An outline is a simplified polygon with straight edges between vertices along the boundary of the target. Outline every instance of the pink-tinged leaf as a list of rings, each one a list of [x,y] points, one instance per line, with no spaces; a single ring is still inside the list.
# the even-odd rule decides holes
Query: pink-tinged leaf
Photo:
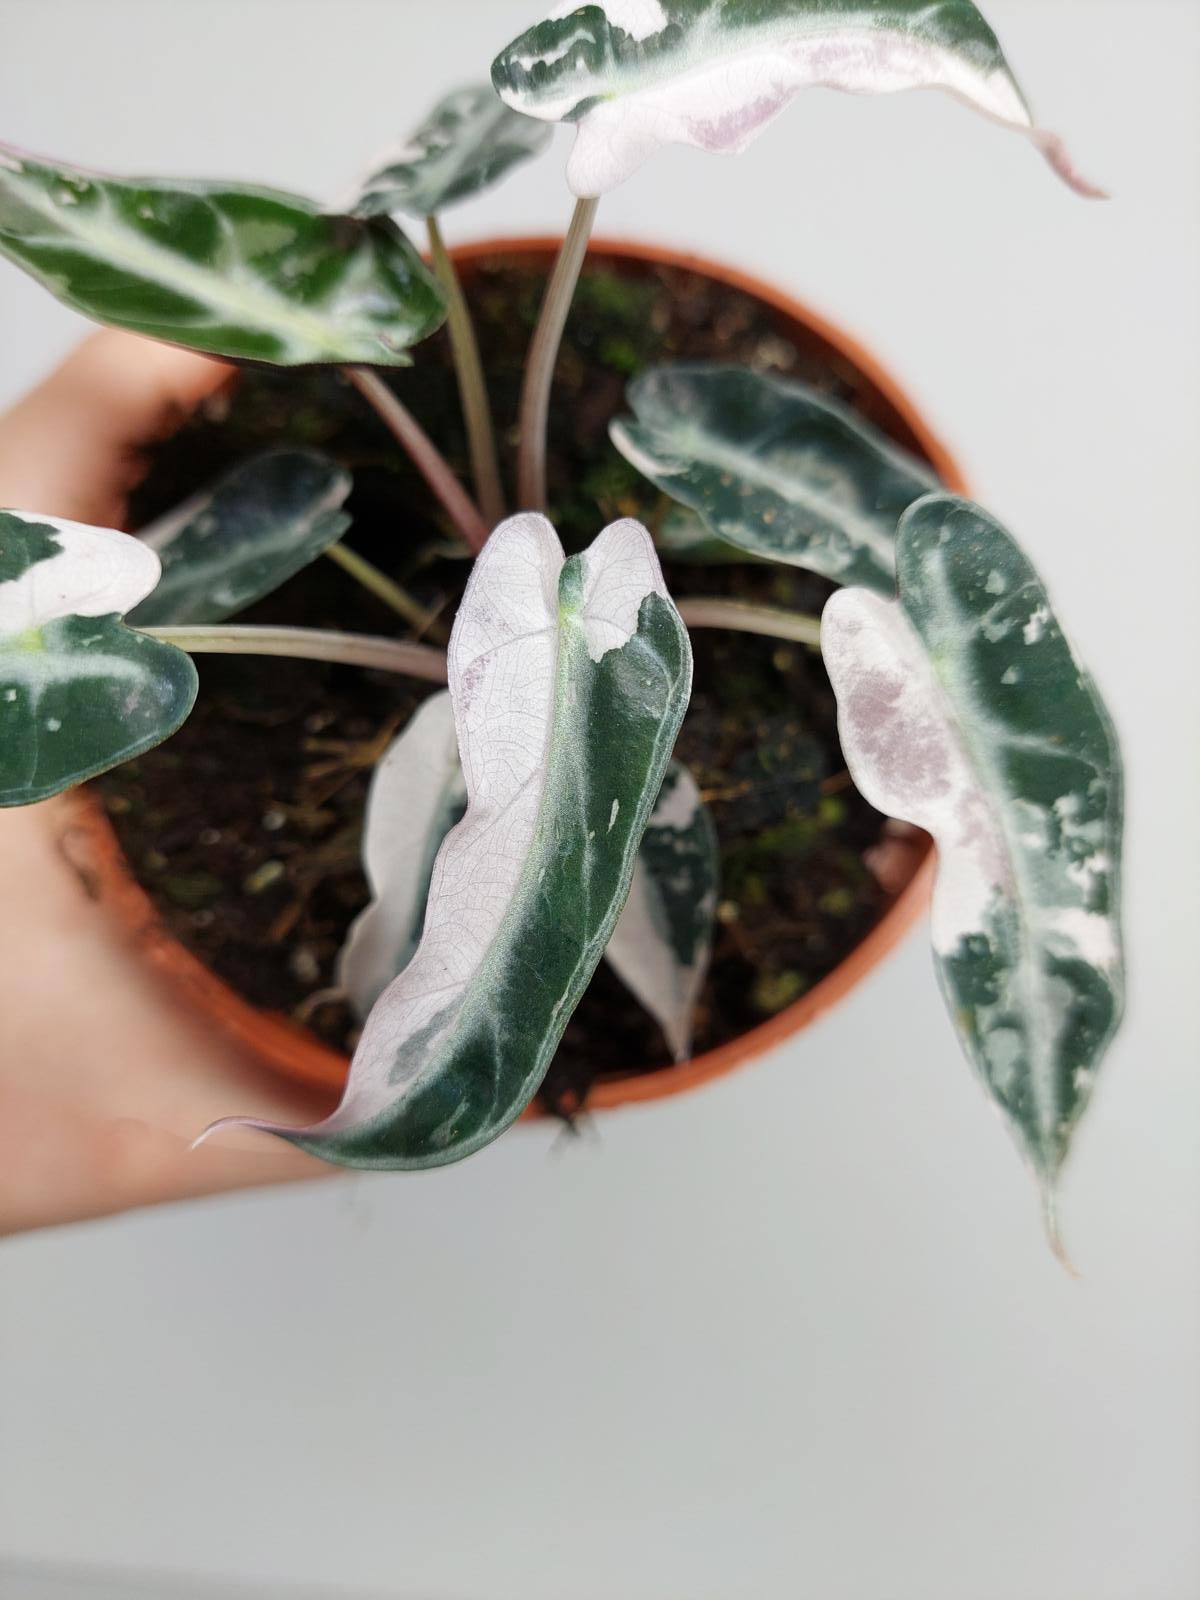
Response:
[[[853,588],[834,593],[822,618],[822,648],[838,701],[841,742],[855,785],[879,810],[928,830],[939,845],[932,932],[940,982],[965,1048],[1043,1184],[1051,1216],[1054,1184],[1104,1051],[1119,1022],[1124,997],[1119,900],[1123,780],[1117,740],[1099,695],[1069,646],[1035,570],[1002,528],[975,506],[939,493],[918,501],[902,518],[896,542],[898,600]]]
[[[597,196],[616,186],[663,144],[680,143],[723,154],[739,154],[804,88],[821,87],[861,94],[889,94],[914,88],[945,91],[996,122],[1027,135],[1063,180],[1079,193],[1096,198],[1104,193],[1078,174],[1058,137],[1037,126],[990,27],[970,0],[861,0],[763,0],[752,7],[733,0],[607,0],[607,5],[560,6],[514,41],[493,64],[493,82],[507,105],[534,118],[575,122],[578,136],[568,166],[568,182],[579,196]]]

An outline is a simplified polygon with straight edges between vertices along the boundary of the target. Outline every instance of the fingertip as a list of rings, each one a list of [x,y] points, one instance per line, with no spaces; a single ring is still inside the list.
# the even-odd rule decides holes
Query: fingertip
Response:
[[[43,386],[70,401],[103,401],[105,430],[116,443],[137,446],[179,425],[203,400],[233,379],[236,369],[213,358],[127,332],[105,329],[88,336]]]

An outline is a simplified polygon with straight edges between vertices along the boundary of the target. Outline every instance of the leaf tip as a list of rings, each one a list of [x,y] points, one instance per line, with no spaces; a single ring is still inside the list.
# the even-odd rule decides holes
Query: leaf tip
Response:
[[[1058,135],[1047,130],[1037,129],[1033,135],[1037,147],[1056,174],[1077,194],[1084,198],[1096,200],[1107,200],[1111,198],[1110,192],[1086,179],[1076,166],[1067,152],[1064,140]]]
[[[231,1127],[243,1127],[275,1135],[283,1135],[285,1131],[261,1119],[247,1116],[232,1115],[217,1119],[202,1130],[190,1143],[189,1150],[196,1151],[215,1134]]]
[[[1061,1232],[1057,1202],[1057,1189],[1053,1182],[1044,1181],[1041,1190],[1043,1224],[1048,1244],[1053,1255],[1071,1278],[1078,1281],[1082,1276],[1069,1256]]]

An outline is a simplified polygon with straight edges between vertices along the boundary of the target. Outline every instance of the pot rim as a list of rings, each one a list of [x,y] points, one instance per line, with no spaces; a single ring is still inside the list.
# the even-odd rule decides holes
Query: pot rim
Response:
[[[350,1059],[283,1014],[259,1010],[217,975],[168,931],[148,894],[133,877],[102,804],[92,791],[82,787],[51,803],[59,807],[62,845],[97,899],[110,911],[150,967],[163,975],[190,1009],[218,1024],[264,1066],[300,1083],[330,1089],[344,1087]],[[592,1086],[585,1107],[590,1111],[667,1098],[715,1080],[758,1057],[826,1013],[868,975],[922,916],[929,898],[935,869],[935,851],[929,836],[912,829],[911,871],[882,917],[838,965],[806,993],[772,1017],[726,1043],[681,1063],[608,1076]],[[930,429],[906,392],[856,340],[777,285],[696,252],[624,238],[596,237],[589,246],[589,257],[670,266],[703,274],[763,301],[782,317],[804,324],[860,371],[904,421],[945,485],[960,494],[968,491],[956,459]],[[558,234],[490,238],[451,248],[456,265],[469,267],[482,259],[552,257],[562,242]],[[546,1116],[535,1101],[524,1117]]]

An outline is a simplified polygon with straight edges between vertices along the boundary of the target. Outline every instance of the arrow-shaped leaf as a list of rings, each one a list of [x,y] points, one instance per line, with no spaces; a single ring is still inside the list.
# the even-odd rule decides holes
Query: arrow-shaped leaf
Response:
[[[1097,194],[1073,169],[1058,137],[1037,127],[990,26],[971,0],[619,0],[575,6],[568,0],[503,50],[492,66],[493,83],[508,106],[536,118],[577,123],[577,138],[568,167],[569,184],[579,196],[597,196],[616,186],[660,145],[679,142],[722,153],[741,152],[802,89],[815,86],[861,93],[886,93],[919,88],[942,89],[1000,124],[1027,134],[1063,179],[1081,194]]]
[[[250,359],[282,365],[330,363],[409,365],[406,349],[439,327],[447,312],[441,291],[410,243],[392,221],[326,216],[310,201],[268,189],[208,180],[121,179],[39,159],[0,145],[0,251],[30,273],[62,302],[94,320],[228,359]]]
[[[930,471],[847,410],[797,381],[722,364],[660,366],[643,374],[629,386],[628,397],[636,417],[614,419],[611,438],[624,457],[660,489],[699,514],[711,533],[748,554],[811,569],[838,583],[862,583],[887,595],[893,594],[895,526],[904,509],[938,485]]]
[[[449,679],[468,792],[467,812],[436,856],[422,940],[407,967],[381,997],[367,1022],[342,1103],[329,1119],[305,1130],[271,1130],[327,1160],[362,1167],[420,1168],[458,1160],[487,1144],[517,1117],[538,1089],[563,1029],[603,951],[627,894],[640,839],[659,789],[688,697],[692,664],[686,631],[667,595],[649,536],[636,522],[613,523],[584,554],[565,558],[551,524],[536,514],[521,514],[500,525],[476,563],[456,621],[449,652]]]
[[[940,849],[933,909],[933,939],[940,981],[966,1049],[1049,1193],[1087,1100],[1098,1062],[1120,1019],[1123,989],[1118,900],[1122,825],[1121,765],[1115,735],[1102,702],[1060,630],[1041,580],[1004,530],[978,508],[945,494],[919,501],[904,517],[898,536],[899,601],[888,601],[858,588],[838,592],[826,603],[821,641],[839,705],[841,741],[855,783],[875,807],[931,831]]]
[[[196,697],[197,677],[191,659],[178,649],[127,629],[119,619],[152,589],[160,572],[157,555],[134,538],[116,531],[16,512],[0,512],[0,806],[22,805],[42,800],[139,754],[168,737],[184,721]]]
[[[403,148],[391,155],[368,179],[353,209],[358,216],[374,216],[399,212],[425,218],[496,183],[516,165],[540,152],[552,137],[550,128],[507,108],[490,83],[460,88],[443,97],[413,133]]]
[[[158,553],[163,571],[157,587],[129,616],[135,625],[197,624],[224,620],[266,595],[338,541],[351,519],[341,510],[353,484],[349,473],[315,451],[283,449],[266,453],[236,467],[213,486],[141,531],[140,538]]]

